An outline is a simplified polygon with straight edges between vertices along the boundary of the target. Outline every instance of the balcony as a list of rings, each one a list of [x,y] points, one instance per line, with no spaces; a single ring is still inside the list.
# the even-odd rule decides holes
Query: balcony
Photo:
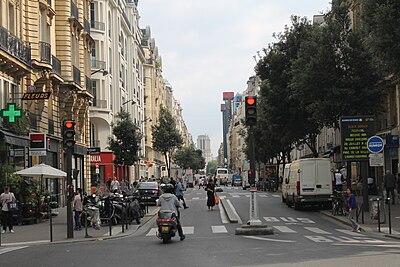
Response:
[[[85,17],[84,22],[84,28],[85,32],[89,33],[90,34],[91,25],[87,19]]]
[[[51,64],[51,45],[48,43],[40,41],[39,43],[40,51],[40,60],[41,62]]]
[[[106,69],[106,63],[105,61],[95,60],[97,59],[92,59],[91,64],[91,68],[94,69]]]
[[[101,22],[95,21],[92,20],[90,23],[91,28],[94,29],[102,31],[105,31],[105,23]]]
[[[52,56],[52,68],[54,72],[60,76],[61,76],[61,62],[58,58],[53,55]]]
[[[4,27],[0,26],[0,49],[6,52],[15,58],[21,61],[27,65],[27,66],[31,67],[31,47],[20,40],[20,39],[9,32]]]
[[[107,100],[93,99],[93,103],[92,105],[93,107],[107,109]]]
[[[81,74],[79,69],[75,66],[73,66],[73,80],[76,84],[80,85],[81,83]]]
[[[88,76],[85,76],[85,83],[86,89],[89,93],[93,95],[92,81],[91,80]]]
[[[77,19],[78,19],[79,15],[78,8],[76,4],[72,1],[71,2],[71,17],[73,17]]]
[[[128,18],[124,11],[122,11],[122,14],[125,21],[128,26],[129,29],[131,29],[131,23],[130,23]]]

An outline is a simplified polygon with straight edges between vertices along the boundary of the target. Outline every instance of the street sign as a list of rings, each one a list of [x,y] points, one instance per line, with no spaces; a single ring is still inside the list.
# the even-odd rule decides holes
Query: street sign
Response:
[[[369,154],[369,165],[372,167],[377,167],[384,166],[384,162],[383,153],[373,153]]]
[[[368,150],[372,153],[380,153],[384,148],[384,142],[382,138],[378,136],[373,136],[369,138],[367,142],[367,146]]]
[[[29,152],[29,156],[46,156],[46,151],[44,150],[36,150],[38,151],[34,150],[30,150]]]
[[[90,155],[96,155],[101,153],[101,151],[100,147],[89,147],[91,148],[87,148],[87,154]]]
[[[21,117],[22,115],[22,110],[16,108],[16,103],[8,103],[7,105],[7,109],[2,109],[0,114],[4,119],[7,118],[9,123],[15,123],[16,119],[16,117]]]

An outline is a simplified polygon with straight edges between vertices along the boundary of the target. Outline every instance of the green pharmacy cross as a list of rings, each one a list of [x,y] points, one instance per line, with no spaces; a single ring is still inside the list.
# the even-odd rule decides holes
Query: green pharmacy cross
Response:
[[[2,118],[4,118],[8,117],[8,122],[11,123],[15,123],[16,119],[16,117],[20,117],[22,116],[22,112],[20,109],[16,109],[16,103],[8,103],[7,109],[2,109],[0,114]]]

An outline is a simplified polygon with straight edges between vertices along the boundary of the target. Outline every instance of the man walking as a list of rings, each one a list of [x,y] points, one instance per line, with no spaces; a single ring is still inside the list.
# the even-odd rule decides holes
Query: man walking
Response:
[[[183,201],[183,205],[184,209],[189,208],[186,205],[183,195],[184,195],[184,188],[182,182],[182,178],[179,178],[178,181],[177,188],[176,186],[176,191],[175,193],[179,201],[181,200]]]
[[[386,170],[386,173],[384,177],[384,186],[386,190],[386,197],[389,198],[391,194],[392,205],[393,204],[394,206],[395,202],[395,195],[394,190],[396,183],[396,177],[392,174],[391,174],[389,170]],[[388,202],[387,199],[386,202]]]

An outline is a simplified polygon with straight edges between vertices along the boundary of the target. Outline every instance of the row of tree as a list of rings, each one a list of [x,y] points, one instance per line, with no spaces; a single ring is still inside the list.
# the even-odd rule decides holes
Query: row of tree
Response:
[[[170,112],[165,108],[161,106],[157,124],[152,127],[153,149],[163,154],[168,171],[168,176],[170,176],[171,161],[173,160],[175,164],[184,169],[189,168],[195,171],[205,168],[205,160],[200,149],[199,151],[192,145],[188,147],[182,147],[183,143],[183,139],[176,126],[176,122]],[[114,163],[127,166],[133,166],[139,159],[138,153],[140,149],[140,143],[143,137],[138,125],[133,122],[128,111],[121,110],[116,116],[116,122],[112,124],[112,130],[113,136],[108,138],[109,148],[115,155]]]
[[[261,81],[258,105],[258,122],[255,128],[256,158],[257,162],[267,162],[273,158],[290,161],[290,151],[296,146],[304,144],[310,148],[314,157],[319,156],[315,140],[323,127],[339,129],[339,117],[349,115],[376,115],[384,111],[384,100],[388,87],[399,81],[400,75],[400,0],[363,0],[361,8],[361,15],[359,21],[354,20],[352,25],[349,16],[349,1],[333,1],[332,10],[324,15],[324,22],[320,24],[313,24],[305,18],[293,16],[291,26],[286,26],[283,33],[274,34],[276,41],[263,50],[265,54],[256,65],[256,73]],[[356,28],[354,27],[357,21],[362,23]]]

